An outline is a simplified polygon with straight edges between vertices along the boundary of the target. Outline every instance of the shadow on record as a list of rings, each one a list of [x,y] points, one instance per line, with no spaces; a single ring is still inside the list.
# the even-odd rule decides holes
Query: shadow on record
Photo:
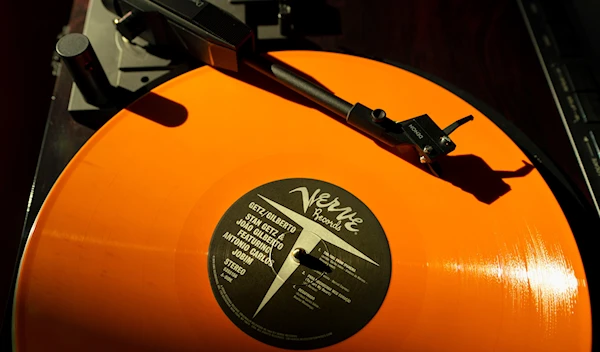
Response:
[[[188,114],[188,110],[182,105],[159,95],[153,92],[149,92],[125,108],[127,110],[150,120],[167,127],[176,127],[182,125],[187,120]]]
[[[524,177],[534,170],[534,166],[524,161],[523,166],[515,170],[493,170],[481,157],[472,154],[460,155],[447,155],[438,159],[430,168],[418,161],[419,157],[417,151],[411,147],[405,147],[399,150],[395,150],[380,143],[376,143],[382,148],[414,166],[451,184],[472,195],[480,202],[490,205],[501,197],[510,192],[511,187],[503,180],[509,178]]]
[[[99,129],[117,114],[121,110],[127,110],[166,127],[176,127],[182,125],[187,120],[188,112],[184,106],[150,91],[133,92],[119,87],[115,89],[114,95],[118,97],[115,101],[115,105],[106,108],[89,111],[84,115],[74,115],[73,119],[77,122],[95,131]]]
[[[310,269],[312,269],[316,271],[325,273],[329,273],[333,272],[332,268],[327,264],[323,262],[315,257],[309,254],[306,254],[299,258],[300,264]]]
[[[440,159],[437,166],[439,170],[437,170],[440,178],[473,195],[479,201],[489,205],[511,190],[510,186],[503,179],[512,178],[523,177],[529,174],[535,167],[523,160],[523,166],[515,170],[493,170],[481,157],[471,154],[467,155],[449,155]]]

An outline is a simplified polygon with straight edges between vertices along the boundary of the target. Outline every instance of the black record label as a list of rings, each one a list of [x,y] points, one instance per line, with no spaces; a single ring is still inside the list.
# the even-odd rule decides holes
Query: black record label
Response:
[[[216,227],[209,248],[209,275],[214,295],[224,312],[236,326],[252,337],[269,345],[290,349],[311,349],[329,346],[344,340],[359,332],[376,314],[384,300],[391,279],[391,256],[388,242],[380,223],[366,205],[347,191],[330,183],[311,179],[285,179],[263,185],[245,194],[228,209]]]

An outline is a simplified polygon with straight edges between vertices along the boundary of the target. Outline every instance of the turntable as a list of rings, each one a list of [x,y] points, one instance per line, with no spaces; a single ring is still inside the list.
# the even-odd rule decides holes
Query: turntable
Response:
[[[58,40],[57,51],[75,82],[68,107],[75,122],[93,131],[52,187],[30,231],[18,270],[12,315],[13,347],[16,351],[59,350],[340,350],[379,350],[466,351],[499,350],[589,351],[592,347],[591,273],[588,268],[590,236],[597,232],[587,210],[567,180],[538,148],[502,117],[447,85],[405,67],[348,54],[310,50],[257,51],[257,30],[223,8],[206,1],[117,0],[91,3],[90,10],[111,17],[101,51],[95,48],[95,37],[72,32]]]

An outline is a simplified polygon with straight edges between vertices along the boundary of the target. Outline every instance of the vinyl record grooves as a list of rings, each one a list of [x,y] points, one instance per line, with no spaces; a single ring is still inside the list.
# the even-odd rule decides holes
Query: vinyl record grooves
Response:
[[[385,106],[388,115],[397,120],[427,114],[443,127],[466,115],[475,119],[452,135],[459,147],[441,163],[442,177],[437,177],[410,161],[414,155],[393,153],[270,82],[254,84],[205,66],[169,81],[116,116],[92,137],[62,174],[45,203],[31,233],[20,266],[14,305],[14,334],[16,351],[126,351],[149,350],[192,351],[272,351],[280,349],[350,351],[589,351],[591,347],[591,315],[588,285],[576,243],[560,206],[538,171],[508,136],[481,113],[446,90],[414,74],[380,62],[340,54],[297,51],[273,54],[279,59],[307,73],[336,94],[372,106]],[[135,113],[143,108],[179,124],[162,124]],[[157,105],[155,96],[172,103]]]

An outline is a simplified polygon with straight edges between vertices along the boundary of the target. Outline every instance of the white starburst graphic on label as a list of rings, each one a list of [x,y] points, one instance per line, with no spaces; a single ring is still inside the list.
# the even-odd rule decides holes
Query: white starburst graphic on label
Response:
[[[379,264],[358,250],[318,223],[294,211],[261,195],[257,195],[262,199],[288,217],[302,227],[303,229],[292,247],[273,282],[253,316],[254,318],[295,271],[301,265],[291,257],[292,251],[296,248],[301,248],[307,253],[311,252],[321,240],[325,241],[374,265],[379,266]]]

